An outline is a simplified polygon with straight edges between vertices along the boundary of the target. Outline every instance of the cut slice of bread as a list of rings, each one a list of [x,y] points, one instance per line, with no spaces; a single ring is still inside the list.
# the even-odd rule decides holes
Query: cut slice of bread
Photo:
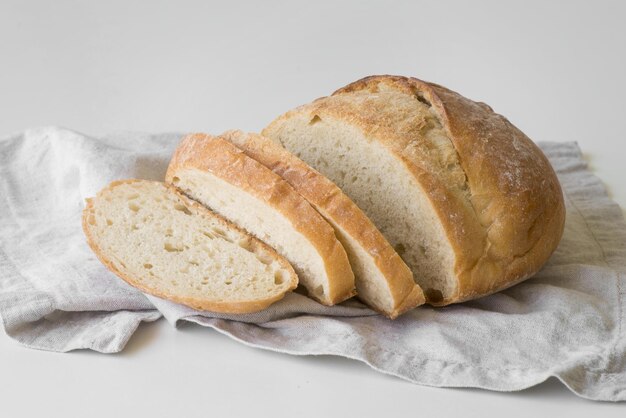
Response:
[[[280,144],[333,181],[367,214],[412,270],[429,303],[439,305],[461,302],[495,292],[520,282],[537,272],[556,248],[563,232],[565,209],[559,182],[548,160],[534,143],[510,122],[483,103],[477,103],[441,86],[412,78],[396,76],[372,76],[354,82],[332,94],[290,111],[276,119],[262,131],[263,135]]]
[[[199,204],[190,200],[165,183],[141,180],[115,181],[86,202],[82,224],[89,245],[105,266],[131,285],[147,293],[202,310],[226,313],[247,313],[261,310],[284,297],[285,293],[297,287],[297,276],[288,262],[268,246]]]
[[[392,247],[370,220],[351,199],[346,196],[334,183],[281,146],[260,135],[245,133],[241,131],[228,131],[221,136],[286,180],[292,187],[312,204],[317,210],[335,229],[336,234],[346,250],[355,275],[357,293],[359,298],[374,309],[393,319],[406,311],[424,303],[424,296],[421,289],[414,281],[411,271]]]
[[[185,193],[246,230],[274,248],[292,264],[309,296],[326,305],[333,305],[353,296],[355,292],[354,277],[345,250],[334,234],[334,230],[308,202],[280,177],[223,138],[204,134],[193,134],[184,138],[172,157],[166,176],[166,181],[174,185]]]

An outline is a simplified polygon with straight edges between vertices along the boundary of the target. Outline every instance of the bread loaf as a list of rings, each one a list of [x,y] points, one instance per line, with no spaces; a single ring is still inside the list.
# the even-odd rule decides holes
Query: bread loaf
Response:
[[[164,183],[141,180],[116,181],[87,201],[83,216],[83,228],[90,246],[102,263],[125,281],[142,291],[198,309],[226,313],[246,313],[261,310],[280,299],[297,285],[297,277],[289,263],[271,248],[195,202],[191,201]]]
[[[249,157],[238,148],[223,138],[204,134],[193,134],[184,138],[176,150],[167,171],[166,181],[174,185],[188,195],[254,235],[271,246],[291,263],[309,296],[326,305],[333,305],[353,296],[355,292],[354,277],[345,250],[335,236],[333,229],[309,203],[279,176],[255,160]]]
[[[520,282],[537,272],[556,248],[563,232],[565,213],[562,192],[555,173],[544,155],[532,141],[504,117],[495,113],[485,104],[472,101],[444,87],[412,78],[393,76],[371,76],[350,84],[332,94],[290,111],[275,120],[261,133],[283,146],[336,183],[367,215],[381,231],[412,270],[416,281],[424,289],[428,303],[445,305],[486,295]]]
[[[354,273],[358,297],[369,306],[393,319],[406,311],[424,302],[424,296],[419,286],[415,284],[410,270],[387,241],[367,217],[335,184],[282,147],[261,135],[249,134],[239,131],[229,131],[221,136],[235,145],[247,154],[282,177],[299,193],[311,203],[315,208],[334,228],[338,238],[346,250]]]

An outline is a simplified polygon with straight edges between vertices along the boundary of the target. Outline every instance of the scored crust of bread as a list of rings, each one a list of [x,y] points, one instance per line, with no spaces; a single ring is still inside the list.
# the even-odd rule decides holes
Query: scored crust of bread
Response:
[[[393,76],[371,76],[350,84],[334,93],[281,115],[263,130],[262,134],[279,143],[332,180],[359,205],[397,250],[413,271],[416,281],[423,287],[428,302],[437,306],[460,302],[492,293],[524,280],[538,271],[558,245],[564,228],[565,210],[562,193],[556,174],[541,150],[525,135],[505,118],[483,103],[474,102],[444,87],[412,78]],[[342,174],[348,164],[360,170],[358,179]],[[373,183],[368,187],[358,180],[365,176]],[[343,161],[335,157],[341,152]]]
[[[406,311],[424,303],[424,296],[422,290],[415,282],[411,271],[392,247],[364,213],[330,180],[279,145],[260,135],[234,130],[220,135],[287,181],[293,188],[312,204],[329,223],[335,228],[336,234],[346,250],[354,272],[358,298],[374,309],[393,319]]]
[[[191,197],[228,219],[274,248],[291,263],[309,296],[326,305],[334,305],[355,295],[354,275],[351,269],[346,252],[335,236],[333,229],[310,204],[283,179],[223,138],[204,134],[193,134],[185,137],[176,149],[167,171],[166,180]]]
[[[297,276],[288,262],[267,245],[199,204],[185,197],[173,187],[160,182],[133,179],[113,182],[87,201],[82,218],[82,226],[89,245],[100,261],[110,270],[126,282],[144,292],[197,309],[225,313],[249,313],[265,309],[297,286]]]

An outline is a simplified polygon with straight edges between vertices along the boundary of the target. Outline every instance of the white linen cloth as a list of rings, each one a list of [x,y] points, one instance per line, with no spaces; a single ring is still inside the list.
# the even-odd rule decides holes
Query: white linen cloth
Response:
[[[181,136],[176,134],[151,135],[130,133],[95,138],[53,127],[30,130],[0,139],[0,316],[7,335],[26,347],[55,351],[90,349],[105,353],[121,351],[141,321],[154,321],[163,316],[174,325],[183,320],[211,327],[245,344],[291,354],[333,354],[363,361],[375,369],[422,385],[484,388],[499,391],[522,390],[555,376],[576,394],[594,400],[626,400],[626,347],[624,302],[626,293],[626,226],[620,208],[609,199],[601,182],[589,172],[576,143],[542,143],[542,148],[554,166],[565,191],[567,207],[566,231],[559,247],[546,266],[534,278],[502,292],[479,300],[443,308],[420,307],[394,321],[385,319],[354,300],[329,309],[295,292],[263,312],[245,315],[221,315],[197,311],[138,292],[108,271],[94,256],[85,242],[80,223],[84,199],[94,195],[112,180],[128,178],[162,179],[170,156]]]

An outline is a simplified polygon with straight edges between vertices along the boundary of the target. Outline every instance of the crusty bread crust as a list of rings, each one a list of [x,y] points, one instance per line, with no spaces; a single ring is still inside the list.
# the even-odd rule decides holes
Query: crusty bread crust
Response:
[[[393,248],[359,207],[330,180],[282,147],[261,135],[239,131],[228,131],[220,136],[233,143],[248,155],[267,167],[287,181],[291,186],[314,206],[325,217],[331,219],[364,248],[386,280],[394,305],[391,310],[380,311],[392,320],[406,311],[424,303],[424,296],[422,290],[414,281],[412,272]],[[357,278],[357,290],[359,285],[359,278]]]
[[[94,209],[94,198],[86,199],[86,206],[83,211],[82,220],[82,227],[89,246],[100,261],[112,272],[132,286],[146,293],[200,310],[224,313],[231,313],[235,314],[256,312],[264,309],[284,297],[287,292],[296,288],[298,283],[298,279],[291,265],[273,249],[261,241],[251,236],[245,231],[182,194],[174,186],[163,184],[181,200],[194,215],[214,218],[224,229],[237,231],[241,236],[250,236],[249,249],[255,253],[262,251],[278,262],[283,270],[288,272],[290,285],[286,292],[274,295],[270,298],[251,300],[243,300],[235,302],[217,301],[191,297],[182,297],[146,285],[124,270],[118,268],[111,258],[102,250],[93,234],[90,222]],[[113,182],[97,194],[99,195],[123,183],[145,182],[147,180],[128,179]]]
[[[444,87],[412,78],[393,76],[372,76],[352,83],[336,91],[331,97],[345,96],[344,103],[322,98],[284,114],[271,123],[263,132],[269,134],[291,117],[304,114],[310,117],[318,116],[342,121],[356,126],[368,137],[380,141],[397,159],[399,164],[404,164],[427,195],[442,225],[455,255],[454,271],[458,282],[456,293],[443,300],[432,299],[427,302],[436,305],[445,305],[471,299],[498,291],[524,280],[538,271],[557,247],[564,229],[565,209],[561,188],[555,173],[544,154],[529,138],[502,116],[494,112],[485,104],[472,101]],[[350,102],[350,93],[367,90],[375,93],[381,84],[413,97],[431,106],[453,146],[465,176],[466,194],[449,187],[445,180],[424,169],[411,155],[403,152],[412,140],[407,135],[384,127],[379,122],[387,117],[392,121],[393,106],[377,110],[376,121],[356,102]]]
[[[274,208],[292,224],[293,228],[305,237],[316,249],[323,260],[328,279],[328,294],[324,294],[324,299],[316,299],[322,303],[330,306],[339,303],[356,294],[353,274],[345,250],[335,236],[333,228],[325,221],[317,211],[282,178],[221,137],[204,134],[190,134],[181,141],[172,158],[166,174],[166,182],[175,184],[174,179],[180,170],[191,169],[206,171],[239,188]]]

